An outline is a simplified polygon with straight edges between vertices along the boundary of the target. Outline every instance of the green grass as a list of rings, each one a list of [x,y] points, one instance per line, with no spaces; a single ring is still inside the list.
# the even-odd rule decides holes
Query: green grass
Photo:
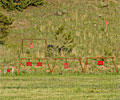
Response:
[[[32,75],[14,76],[8,76],[8,75],[0,77],[0,100],[120,100],[120,75],[118,74],[100,74],[102,75],[96,74],[82,74],[78,75],[71,75],[67,76],[65,75],[61,76],[55,75]]]

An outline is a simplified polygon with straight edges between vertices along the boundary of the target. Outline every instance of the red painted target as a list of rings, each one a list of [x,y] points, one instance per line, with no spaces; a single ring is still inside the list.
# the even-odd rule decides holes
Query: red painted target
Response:
[[[68,66],[70,65],[68,63],[64,63],[64,67],[65,69],[70,68]]]
[[[98,61],[98,65],[103,65],[103,61]]]
[[[30,48],[33,48],[33,43],[30,43]]]
[[[10,72],[10,69],[7,69],[7,72]]]
[[[37,66],[42,66],[44,64],[41,62],[37,62]]]
[[[32,66],[32,62],[26,62],[26,66]]]

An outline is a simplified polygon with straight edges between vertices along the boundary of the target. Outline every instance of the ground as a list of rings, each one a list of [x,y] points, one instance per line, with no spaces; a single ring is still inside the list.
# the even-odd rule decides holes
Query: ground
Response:
[[[0,100],[120,100],[120,74],[95,74],[83,74],[79,75],[71,75],[67,76],[49,75],[34,75],[16,76],[4,76],[0,77],[1,84],[0,85]]]

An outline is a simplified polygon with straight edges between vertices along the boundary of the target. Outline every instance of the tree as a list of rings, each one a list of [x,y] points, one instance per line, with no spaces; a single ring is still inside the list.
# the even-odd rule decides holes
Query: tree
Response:
[[[48,49],[49,55],[52,56],[50,55],[58,56],[62,56],[66,55],[66,56],[70,54],[72,51],[72,50],[76,45],[74,41],[74,37],[72,33],[70,32],[65,33],[64,30],[64,26],[62,25],[55,31],[56,32],[52,34],[53,43],[48,45],[50,46]]]
[[[14,21],[10,18],[9,18],[1,12],[0,13],[0,40],[7,36],[9,32],[9,27],[13,22]],[[1,42],[2,44],[2,41]]]
[[[13,10],[17,9],[17,10],[21,11],[26,8],[30,6],[35,6],[42,5],[44,3],[43,0],[0,0],[0,2],[3,8],[7,9],[8,10]]]

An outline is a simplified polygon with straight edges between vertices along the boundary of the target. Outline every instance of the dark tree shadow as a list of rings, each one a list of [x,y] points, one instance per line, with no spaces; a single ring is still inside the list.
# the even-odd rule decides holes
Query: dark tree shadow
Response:
[[[5,43],[5,41],[1,41],[0,39],[0,45],[4,45]]]

